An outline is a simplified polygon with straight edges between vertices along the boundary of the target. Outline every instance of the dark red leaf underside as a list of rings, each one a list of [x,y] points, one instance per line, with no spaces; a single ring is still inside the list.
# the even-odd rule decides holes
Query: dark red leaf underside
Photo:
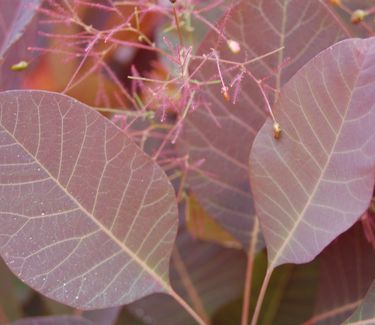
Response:
[[[364,300],[354,313],[343,323],[346,325],[370,325],[375,323],[375,282],[373,282]]]
[[[320,266],[320,272],[319,291],[316,300],[316,305],[314,315],[312,319],[314,324],[321,325],[340,324],[353,312],[363,299],[375,276],[375,253],[373,247],[367,240],[363,231],[362,225],[359,221],[356,225],[339,237],[326,248],[318,258]]]

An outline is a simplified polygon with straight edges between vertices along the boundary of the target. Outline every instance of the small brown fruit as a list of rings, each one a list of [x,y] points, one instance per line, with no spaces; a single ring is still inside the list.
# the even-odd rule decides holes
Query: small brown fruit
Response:
[[[282,130],[281,129],[280,125],[278,124],[280,123],[274,122],[273,124],[274,138],[278,140],[279,138],[280,140]]]
[[[364,20],[369,13],[368,12],[364,10],[358,9],[353,12],[351,18],[351,22],[354,24],[358,24]]]

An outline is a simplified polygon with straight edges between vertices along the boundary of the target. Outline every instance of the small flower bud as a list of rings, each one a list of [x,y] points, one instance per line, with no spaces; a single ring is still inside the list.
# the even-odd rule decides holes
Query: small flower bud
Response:
[[[279,138],[280,140],[282,130],[281,129],[280,125],[278,124],[280,123],[274,122],[273,124],[274,138],[278,140]]]
[[[227,43],[228,46],[232,53],[237,54],[240,52],[240,44],[236,41],[232,40],[228,40]]]
[[[22,71],[28,68],[28,64],[29,65],[27,61],[21,61],[11,66],[10,69],[13,71]]]
[[[351,17],[351,21],[353,24],[357,24],[363,21],[369,13],[368,12],[364,10],[358,9],[353,12]]]
[[[228,87],[224,86],[221,88],[221,92],[223,96],[226,101],[230,101],[230,96],[228,91]]]

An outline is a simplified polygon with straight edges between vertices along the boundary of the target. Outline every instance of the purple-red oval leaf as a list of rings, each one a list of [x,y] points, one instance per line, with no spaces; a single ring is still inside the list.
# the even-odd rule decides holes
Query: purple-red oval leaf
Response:
[[[206,86],[203,92],[199,93],[201,105],[188,115],[178,145],[189,156],[191,163],[203,162],[199,167],[199,172],[190,171],[186,181],[205,210],[248,249],[253,227],[255,212],[253,199],[250,191],[248,175],[248,160],[251,144],[267,117],[264,99],[256,84],[246,73],[242,73],[240,68],[221,62],[221,70],[225,84],[232,99],[228,102],[221,94],[222,84]],[[212,47],[216,50],[221,59],[237,62],[245,62],[279,49],[277,52],[247,65],[246,68],[260,80],[266,78],[266,84],[278,90],[288,80],[307,62],[317,54],[345,36],[336,21],[319,1],[289,0],[276,1],[262,0],[242,0],[218,25],[220,32],[212,31],[203,41],[199,51],[200,54],[212,55]],[[194,77],[204,82],[219,79],[217,63],[213,60],[205,63]],[[240,49],[238,53],[232,51],[225,40],[238,42]]]
[[[366,296],[359,307],[356,310],[343,324],[348,325],[368,325],[375,324],[375,280],[368,291]]]
[[[280,98],[275,107],[275,115],[282,128],[282,137],[278,140],[274,139],[271,120],[267,121],[258,134],[252,148],[250,159],[250,176],[257,209],[268,251],[270,268],[285,263],[303,263],[311,260],[336,237],[350,227],[368,207],[374,183],[375,141],[375,38],[364,40],[355,39],[343,41],[322,52],[297,72],[281,91]]]
[[[359,221],[351,228],[340,236],[324,249],[317,259],[319,266],[319,282],[314,284],[318,289],[313,316],[304,322],[302,325],[325,325],[340,324],[351,315],[363,299],[375,276],[375,251],[365,234],[362,221]]]
[[[67,96],[43,91],[7,91],[0,94],[0,253],[11,270],[25,282],[48,297],[81,309],[94,309],[126,304],[154,292],[165,292],[170,290],[168,268],[177,226],[177,208],[173,189],[164,172],[119,129],[104,117],[88,107]]]

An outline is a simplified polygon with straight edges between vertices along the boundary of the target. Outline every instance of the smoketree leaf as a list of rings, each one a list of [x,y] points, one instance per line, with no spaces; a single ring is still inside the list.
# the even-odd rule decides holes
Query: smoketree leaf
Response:
[[[192,112],[188,116],[178,143],[180,149],[189,155],[192,163],[205,159],[200,168],[201,172],[191,172],[188,176],[187,182],[204,209],[247,248],[251,234],[254,216],[254,204],[250,192],[248,176],[248,159],[251,145],[258,131],[266,119],[266,113],[264,100],[256,84],[245,73],[240,83],[241,69],[233,69],[233,65],[221,63],[222,74],[232,102],[226,101],[221,94],[222,85],[203,87],[204,92],[198,95],[202,104]],[[259,79],[267,77],[266,83],[270,86],[279,89],[292,75],[315,55],[345,36],[336,22],[319,1],[285,0],[276,2],[259,0],[251,1],[241,1],[218,25],[219,30],[225,25],[220,37],[215,30],[208,34],[200,47],[199,54],[212,54],[211,48],[215,48],[220,58],[237,62],[244,62],[280,48],[280,51],[246,67]],[[219,80],[216,61],[207,61],[193,77],[204,81]],[[239,53],[232,53],[227,44],[227,40],[238,42],[240,49]],[[287,65],[281,69],[280,66],[290,57]],[[231,87],[233,80],[238,81]],[[272,97],[273,91],[268,94]]]
[[[324,51],[299,70],[282,90],[279,101],[275,106],[276,119],[284,130],[280,140],[273,139],[272,121],[268,120],[257,135],[250,155],[250,176],[257,209],[268,251],[270,268],[285,263],[302,263],[310,261],[326,246],[341,233],[352,226],[369,205],[374,184],[375,120],[375,68],[373,64],[375,57],[374,38],[364,40],[355,39],[343,41]]]
[[[25,82],[25,77],[29,77],[31,71],[32,71],[35,64],[39,60],[27,47],[34,46],[37,41],[37,25],[38,21],[36,15],[37,8],[41,4],[41,0],[2,0],[0,3],[0,48],[2,52],[0,55],[0,89],[2,90],[23,88],[21,87]],[[33,62],[25,71],[13,71],[10,67],[22,61]]]
[[[242,294],[243,288],[243,282],[246,265],[246,256],[242,251],[234,249],[228,249],[218,245],[198,240],[194,240],[186,229],[181,229],[176,241],[176,248],[179,254],[173,253],[171,265],[171,281],[176,291],[198,311],[203,309],[208,317],[212,316],[218,308],[227,303],[236,297]],[[127,311],[132,313],[138,318],[147,324],[180,325],[192,325],[191,318],[170,296],[158,294],[155,294],[144,298],[125,307]],[[119,322],[120,325],[125,322]]]
[[[95,324],[101,325],[102,324],[109,325],[116,324],[116,320],[117,320],[121,311],[122,307],[115,307],[113,308],[101,309],[83,312],[82,317],[89,320]]]
[[[372,246],[366,239],[361,222],[357,222],[351,229],[341,235],[327,247],[324,250],[317,258],[320,266],[320,279],[318,283],[319,290],[316,299],[314,315],[303,324],[305,325],[313,324],[322,325],[341,324],[345,319],[349,317],[362,301],[375,276],[375,252]]]
[[[355,324],[360,325],[370,325],[375,323],[375,282],[373,282],[364,300],[361,304],[351,316],[344,323],[344,324],[353,325]]]
[[[48,297],[80,309],[92,309],[110,307],[128,303],[154,292],[166,292],[170,291],[168,267],[177,227],[177,207],[173,189],[164,172],[119,129],[95,111],[67,96],[43,91],[8,91],[0,93],[0,253],[11,270],[22,280]]]
[[[269,288],[273,288],[267,291],[263,303],[263,310],[260,315],[257,324],[262,325],[278,324],[279,325],[300,325],[311,313],[313,309],[313,304],[317,291],[316,283],[318,279],[318,264],[316,260],[311,263],[302,265],[288,264],[276,269],[270,281]],[[265,252],[261,251],[256,256],[254,262],[254,268],[252,281],[251,304],[249,312],[251,316],[254,312],[257,300],[265,274],[267,270],[267,258]],[[243,301],[243,297],[241,295],[239,298],[220,309],[213,317],[213,322],[215,325],[236,324],[240,324]]]
[[[232,248],[236,248],[240,249],[241,247],[240,243],[228,232],[206,213],[194,196],[193,194],[188,194],[186,201],[186,226],[189,231],[195,239],[199,239],[209,241],[220,244],[226,247]]]
[[[38,8],[41,3],[41,0],[2,0],[0,6],[1,6],[0,17],[0,63],[1,60],[12,45],[16,43],[21,37],[25,30],[27,26],[31,21],[35,14]]]

